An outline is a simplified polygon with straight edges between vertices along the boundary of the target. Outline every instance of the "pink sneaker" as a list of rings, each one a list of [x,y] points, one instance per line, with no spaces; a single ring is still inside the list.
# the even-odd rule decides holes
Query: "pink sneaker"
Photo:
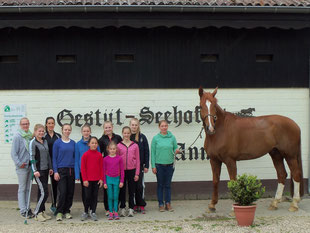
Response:
[[[113,213],[111,211],[109,214],[108,220],[113,220]]]
[[[116,212],[114,212],[114,218],[115,220],[119,220],[120,219],[118,213]]]
[[[145,210],[144,206],[140,206],[141,213],[144,214],[146,213]]]
[[[133,209],[136,214],[138,211],[138,206],[134,206]]]

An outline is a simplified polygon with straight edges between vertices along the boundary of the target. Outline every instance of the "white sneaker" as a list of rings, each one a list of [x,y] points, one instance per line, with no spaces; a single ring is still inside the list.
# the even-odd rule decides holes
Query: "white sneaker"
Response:
[[[45,222],[46,220],[43,216],[42,212],[38,214],[35,216],[35,219],[36,221]]]
[[[120,217],[125,217],[126,216],[126,212],[125,208],[121,208],[120,211]]]
[[[70,213],[66,213],[65,216],[66,219],[72,219],[72,215]]]
[[[47,214],[43,211],[42,214],[45,219],[48,220],[52,219],[52,217]]]
[[[134,210],[130,208],[129,210],[128,217],[134,217]]]
[[[88,213],[84,212],[83,212],[81,216],[81,221],[83,221],[87,220],[88,216],[89,216]]]
[[[91,213],[90,216],[93,221],[98,221],[96,213]]]

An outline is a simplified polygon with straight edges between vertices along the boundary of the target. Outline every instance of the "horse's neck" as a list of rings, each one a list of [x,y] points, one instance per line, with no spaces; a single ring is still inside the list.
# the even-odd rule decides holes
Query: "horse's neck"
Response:
[[[215,106],[216,110],[216,114],[219,119],[223,119],[225,117],[225,113],[226,113],[217,103]]]

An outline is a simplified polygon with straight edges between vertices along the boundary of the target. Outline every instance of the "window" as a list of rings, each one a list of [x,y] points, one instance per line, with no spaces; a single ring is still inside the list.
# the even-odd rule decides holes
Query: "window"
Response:
[[[273,55],[271,54],[256,54],[256,62],[262,63],[271,62],[272,62],[273,58]]]
[[[18,56],[16,55],[1,55],[0,58],[0,63],[18,63]]]
[[[77,56],[75,55],[56,55],[56,62],[59,63],[76,63],[77,59]]]
[[[201,54],[200,56],[201,62],[206,63],[210,63],[217,62],[219,59],[219,55],[217,54]]]
[[[129,63],[134,62],[135,59],[133,54],[115,54],[114,61],[117,62],[122,62]]]

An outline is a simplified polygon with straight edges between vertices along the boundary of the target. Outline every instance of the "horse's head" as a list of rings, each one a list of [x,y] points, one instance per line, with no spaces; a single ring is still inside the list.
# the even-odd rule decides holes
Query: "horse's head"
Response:
[[[216,113],[216,109],[215,107],[217,103],[217,99],[215,97],[218,88],[215,89],[212,93],[208,92],[204,92],[202,87],[199,88],[200,104],[200,112],[201,118],[203,122],[204,127],[207,134],[211,135],[215,133],[215,123],[217,119]]]

